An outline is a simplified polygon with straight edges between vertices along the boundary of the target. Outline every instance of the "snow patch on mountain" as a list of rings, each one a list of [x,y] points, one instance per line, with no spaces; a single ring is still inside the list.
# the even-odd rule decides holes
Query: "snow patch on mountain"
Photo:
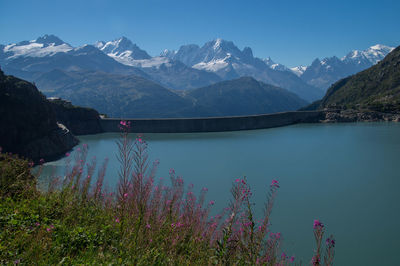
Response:
[[[298,76],[300,76],[306,71],[307,67],[308,66],[303,66],[302,65],[295,67],[289,69]]]
[[[367,61],[371,63],[373,65],[377,63],[381,60],[389,53],[395,48],[391,47],[380,44],[376,44],[363,51],[358,50],[354,50],[349,53],[345,56],[340,59],[343,61],[352,61],[361,64]]]
[[[62,41],[57,37],[53,35],[45,35],[35,40],[28,41],[24,41],[16,44],[9,44],[4,47],[3,52],[11,55],[6,58],[10,60],[21,56],[26,57],[38,57],[51,56],[57,53],[66,52],[73,50],[73,47],[66,43]]]
[[[216,72],[228,66],[228,62],[225,61],[225,57],[224,59],[215,59],[208,62],[201,62],[194,65],[192,67],[196,69],[209,71],[214,72]]]
[[[126,65],[144,68],[148,68],[153,67],[158,68],[162,65],[168,66],[172,66],[171,61],[169,58],[165,57],[157,56],[159,57],[154,57],[149,59],[135,60],[131,60],[127,58],[127,60],[125,61],[120,60],[117,58],[113,58],[116,60]]]
[[[268,66],[272,69],[280,71],[290,71],[287,67],[282,64],[274,62],[274,61],[269,57],[264,59],[263,60],[267,66]]]
[[[177,52],[178,51],[165,49],[164,48],[163,52],[160,53],[161,58],[162,57],[165,57],[172,58]]]
[[[102,51],[106,54],[123,64],[131,65],[133,60],[140,60],[151,59],[151,56],[147,54],[147,52],[141,49],[135,44],[133,44],[130,40],[125,37],[123,37],[110,41],[106,42],[102,41],[97,42],[93,45]]]

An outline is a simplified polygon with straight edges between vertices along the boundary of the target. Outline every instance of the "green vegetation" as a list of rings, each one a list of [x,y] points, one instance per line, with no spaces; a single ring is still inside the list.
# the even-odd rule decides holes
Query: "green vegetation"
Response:
[[[318,105],[319,108],[331,107],[335,108],[348,109],[369,110],[383,112],[400,112],[400,47],[398,47],[377,64],[366,70],[354,75],[341,80],[331,86],[324,97]]]
[[[129,122],[121,121],[121,127],[124,131],[118,144],[119,150],[118,158],[121,164],[119,175],[119,184],[115,193],[105,190],[103,183],[107,160],[98,168],[96,160],[86,160],[87,146],[83,145],[73,159],[69,154],[65,177],[50,181],[45,191],[37,191],[34,177],[40,175],[41,165],[35,172],[31,168],[32,164],[9,154],[0,154],[1,199],[0,204],[0,264],[27,264],[50,265],[59,264],[74,265],[78,264],[175,265],[299,265],[300,261],[283,253],[280,248],[281,234],[271,232],[269,228],[269,219],[279,184],[277,180],[273,180],[269,187],[268,199],[265,208],[265,215],[258,221],[253,216],[251,190],[245,179],[236,179],[232,187],[232,200],[229,206],[216,216],[210,217],[209,212],[215,202],[204,203],[207,189],[202,189],[198,198],[193,192],[193,186],[189,186],[185,191],[182,178],[176,177],[174,171],[170,170],[171,186],[165,186],[161,180],[156,184],[154,178],[157,162],[151,165],[147,161],[147,144],[140,136],[134,141],[128,138]],[[332,265],[335,242],[331,236],[322,242],[325,229],[321,222],[314,220],[314,234],[317,245],[311,262],[316,265]]]
[[[36,185],[36,181],[35,177],[31,173],[31,168],[32,164],[25,160],[20,159],[17,155],[3,154],[0,147],[0,198],[10,197],[13,198],[29,196],[35,187]],[[24,195],[27,191],[29,195]]]

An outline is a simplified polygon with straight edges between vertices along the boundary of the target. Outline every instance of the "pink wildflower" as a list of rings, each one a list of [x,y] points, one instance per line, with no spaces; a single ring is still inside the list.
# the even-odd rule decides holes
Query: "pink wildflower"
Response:
[[[151,228],[150,224],[146,224],[146,228],[150,229]]]
[[[215,204],[215,202],[214,201],[210,201],[209,204],[210,206],[211,204],[211,206]]]
[[[331,248],[334,247],[335,247],[335,240],[332,238],[327,238],[326,241],[326,245]]]
[[[319,265],[320,264],[320,260],[319,256],[314,256],[312,259],[312,265]]]
[[[279,182],[278,181],[274,179],[275,180],[272,180],[270,187],[273,188],[271,187],[279,188]]]
[[[115,221],[117,223],[121,222],[120,221],[119,218],[116,218]]]
[[[315,229],[319,228],[323,228],[325,226],[318,220],[314,220],[314,223],[313,228]]]

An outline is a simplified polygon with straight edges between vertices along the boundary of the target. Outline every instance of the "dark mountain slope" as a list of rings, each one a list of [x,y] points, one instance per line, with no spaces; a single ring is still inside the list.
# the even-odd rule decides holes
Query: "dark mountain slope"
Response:
[[[250,77],[243,77],[235,80],[221,82],[216,84],[190,91],[186,96],[193,98],[197,108],[202,108],[218,116],[223,116],[246,115],[271,113],[284,111],[295,110],[305,105],[306,101],[303,100],[296,95],[284,89],[262,83]]]
[[[75,105],[91,107],[111,117],[141,118],[146,117],[172,117],[183,116],[180,110],[190,107],[192,102],[155,83],[140,77],[132,75],[126,76],[94,71],[64,72],[65,71],[58,71],[45,74],[37,78],[37,86],[49,96],[61,97],[70,101]],[[67,85],[61,80],[68,80]]]
[[[341,80],[332,85],[328,90],[326,94],[319,104],[318,108],[331,107],[335,107],[360,108],[391,112],[392,111],[400,111],[400,47],[398,47],[387,55],[382,61],[366,70],[354,75]]]
[[[51,105],[33,84],[14,77],[5,75],[0,70],[0,146],[7,152],[17,153],[22,156],[38,161],[40,158],[49,159],[62,155],[78,143],[77,139],[66,129],[58,125],[54,111]]]
[[[26,56],[22,56],[7,60],[2,66],[6,73],[19,76],[26,79],[33,81],[37,74],[48,72],[57,69],[68,71],[101,71],[109,73],[116,73],[128,75],[133,74],[144,77],[149,78],[147,74],[137,68],[124,65],[116,61],[103,53],[92,45],[88,45],[73,49],[67,52],[60,52],[53,55],[48,55],[40,57]]]

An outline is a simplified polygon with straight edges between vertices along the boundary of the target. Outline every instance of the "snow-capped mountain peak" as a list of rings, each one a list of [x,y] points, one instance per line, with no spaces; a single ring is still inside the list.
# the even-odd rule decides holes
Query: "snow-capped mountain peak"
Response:
[[[66,43],[56,36],[54,35],[47,35],[47,34],[43,36],[37,38],[34,42],[39,43],[46,45],[50,45],[53,44],[55,46],[61,45]]]
[[[270,57],[263,59],[264,63],[272,69],[282,71],[290,71],[287,67],[282,64],[274,62]]]
[[[221,44],[223,40],[220,38],[216,39],[214,42],[213,49],[216,50],[221,48]]]
[[[395,48],[379,44],[376,44],[364,50],[353,50],[343,57],[339,59],[336,56],[325,58],[321,61],[317,59],[299,76],[309,84],[325,90],[335,82],[340,79],[366,69],[377,63],[390,53]]]
[[[348,54],[341,58],[336,57],[336,56],[324,58],[323,60],[315,59],[310,66],[306,67],[302,66],[299,66],[291,68],[292,72],[299,76],[303,76],[303,73],[308,72],[306,76],[311,75],[310,72],[321,73],[325,71],[332,72],[342,72],[350,75],[367,68],[377,63],[381,60],[395,48],[380,44],[376,44],[364,50],[354,50],[348,53]],[[331,81],[330,79],[326,84],[320,86],[329,86]],[[341,74],[337,77],[344,77],[345,75]]]
[[[226,66],[229,62],[226,61],[229,60],[230,62],[237,61],[248,61],[253,59],[253,54],[251,48],[245,47],[242,52],[232,41],[228,41],[218,38],[217,39],[207,42],[201,47],[197,45],[193,44],[185,45],[181,46],[178,51],[172,53],[168,52],[162,53],[172,59],[181,61],[188,66],[193,67],[199,69],[204,69],[212,71],[211,69],[215,69],[215,65],[222,66]],[[217,69],[221,69],[218,66]]]
[[[171,61],[168,55],[168,50],[166,50],[160,56],[156,57],[152,57],[148,55],[146,51],[142,50],[135,44],[125,37],[123,37],[110,41],[106,42],[102,41],[95,43],[95,46],[106,54],[114,59],[119,62],[125,65],[138,67],[145,68],[153,68],[151,67],[159,68],[161,65],[170,66]]]
[[[137,60],[150,59],[151,57],[145,51],[140,49],[137,45],[132,43],[130,40],[125,37],[121,37],[109,42],[100,41],[95,43],[95,46],[106,54],[112,57],[116,60],[122,62],[120,63],[127,62],[130,60]]]
[[[362,51],[358,50],[354,50],[349,53],[340,60],[345,61],[353,61],[359,64],[363,64],[367,61],[371,64],[375,64],[381,60],[389,53],[395,48],[391,47],[380,44],[376,44]]]
[[[24,57],[38,57],[51,56],[57,53],[63,52],[67,52],[73,49],[70,45],[64,42],[56,36],[52,35],[45,35],[40,37],[35,40],[29,41],[23,41],[16,44],[9,44],[4,47],[3,52],[9,55],[6,59],[12,59],[23,56]]]
[[[289,69],[298,76],[300,76],[306,71],[307,67],[308,66],[303,66],[302,65],[295,67]]]
[[[228,53],[235,57],[241,57],[242,51],[240,51],[238,47],[231,41],[227,41],[220,38],[219,38],[212,41],[206,43],[201,49],[201,53],[203,53],[205,61],[206,60],[207,60],[211,61],[217,59],[222,59],[226,57]]]
[[[176,50],[172,50],[164,49],[160,54],[161,58],[162,57],[172,58],[175,54],[176,56],[177,51]]]

